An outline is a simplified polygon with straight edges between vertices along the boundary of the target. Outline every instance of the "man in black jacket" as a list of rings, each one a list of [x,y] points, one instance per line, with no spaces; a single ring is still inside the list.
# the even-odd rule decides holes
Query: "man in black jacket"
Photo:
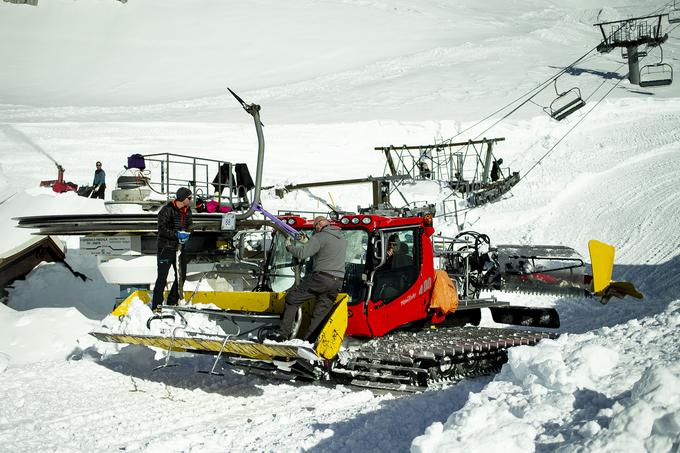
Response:
[[[177,249],[187,241],[190,235],[189,231],[192,224],[192,213],[189,207],[192,197],[192,192],[188,188],[182,187],[176,191],[176,198],[161,208],[158,215],[157,258],[157,279],[154,286],[152,302],[152,308],[154,309],[163,303],[163,295],[170,267],[175,271],[175,279],[167,299],[168,305],[176,305],[179,299],[178,280],[176,257]],[[186,273],[186,260],[182,252],[179,265],[183,277]]]

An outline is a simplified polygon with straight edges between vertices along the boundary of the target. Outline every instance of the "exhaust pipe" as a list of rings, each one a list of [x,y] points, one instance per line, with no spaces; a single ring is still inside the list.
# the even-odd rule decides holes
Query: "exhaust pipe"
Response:
[[[246,212],[236,215],[236,220],[243,220],[251,217],[256,211],[256,207],[261,206],[260,198],[260,194],[264,160],[264,138],[262,129],[263,125],[260,120],[259,112],[261,107],[256,104],[248,104],[229,88],[227,89],[241,105],[247,113],[253,117],[257,134],[258,142],[258,153],[256,173],[256,178],[253,199],[250,207]]]

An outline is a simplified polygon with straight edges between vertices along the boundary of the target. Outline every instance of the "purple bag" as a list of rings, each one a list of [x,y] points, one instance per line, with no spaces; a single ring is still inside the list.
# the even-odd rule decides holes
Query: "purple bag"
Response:
[[[143,155],[139,154],[133,154],[127,158],[127,168],[136,168],[142,170],[146,169],[145,168],[145,160]]]

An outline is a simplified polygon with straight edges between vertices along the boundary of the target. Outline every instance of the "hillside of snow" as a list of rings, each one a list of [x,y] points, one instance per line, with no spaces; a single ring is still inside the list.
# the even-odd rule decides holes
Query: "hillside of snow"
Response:
[[[376,146],[432,143],[436,140],[505,137],[493,152],[524,178],[503,200],[461,213],[463,227],[488,234],[493,243],[570,245],[587,258],[587,240],[596,238],[617,247],[614,279],[632,281],[645,295],[645,300],[614,300],[604,307],[596,300],[516,294],[498,295],[509,302],[558,308],[562,323],[560,338],[510,350],[509,361],[498,375],[476,378],[417,394],[374,392],[327,383],[309,384],[266,379],[226,369],[224,377],[195,373],[213,366],[210,357],[173,357],[176,367],[153,371],[166,358],[149,348],[103,344],[87,334],[111,311],[119,287],[105,283],[94,258],[79,254],[77,237],[64,238],[69,265],[89,278],[83,282],[60,264],[43,263],[9,289],[6,304],[0,304],[0,451],[413,451],[496,451],[501,444],[507,452],[635,451],[672,452],[680,448],[680,84],[649,89],[629,84],[621,52],[589,53],[602,39],[593,23],[667,11],[673,2],[555,1],[323,0],[238,2],[165,0],[40,0],[37,7],[0,2],[0,255],[24,243],[32,232],[16,228],[15,216],[106,212],[102,202],[39,188],[39,181],[56,178],[55,160],[66,169],[66,180],[89,185],[96,160],[103,162],[110,188],[131,153],[167,152],[255,164],[257,143],[251,119],[225,90],[230,86],[246,101],[261,104],[266,146],[263,184],[274,185],[382,175],[385,163]],[[282,199],[265,190],[262,204],[268,209],[324,210],[328,200],[349,211],[371,202],[370,186],[356,185],[292,192]],[[588,105],[559,123],[541,111],[555,98],[553,85],[502,122],[503,108],[586,54],[557,81],[559,91],[578,86]],[[432,182],[405,187],[407,201],[441,202],[450,194]],[[670,38],[663,47],[664,61],[678,68],[680,30],[663,21]],[[434,227],[447,236],[458,232],[454,219],[439,217]],[[660,61],[659,49],[653,49],[642,64]]]

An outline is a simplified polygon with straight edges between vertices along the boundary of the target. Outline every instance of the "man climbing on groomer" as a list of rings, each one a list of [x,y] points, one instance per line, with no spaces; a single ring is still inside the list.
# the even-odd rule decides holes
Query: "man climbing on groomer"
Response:
[[[175,199],[170,201],[160,209],[158,216],[157,259],[157,278],[153,289],[152,310],[163,304],[163,297],[170,266],[175,271],[175,279],[167,299],[167,305],[176,305],[179,299],[178,279],[177,252],[189,239],[192,222],[192,215],[190,207],[192,194],[188,188],[182,187],[177,190]],[[182,276],[186,276],[186,259],[184,253],[180,253],[180,261],[179,266]]]
[[[294,245],[289,237],[286,242],[286,248],[294,257],[301,261],[311,257],[313,261],[313,267],[312,272],[304,277],[298,287],[294,287],[287,291],[284,310],[280,330],[271,333],[267,338],[276,341],[284,341],[291,338],[296,314],[298,307],[307,300],[316,299],[310,323],[306,333],[301,338],[309,340],[321,323],[331,310],[341,289],[345,271],[345,263],[347,244],[341,229],[330,224],[329,220],[321,215],[314,219],[314,228],[316,233],[306,243]]]

